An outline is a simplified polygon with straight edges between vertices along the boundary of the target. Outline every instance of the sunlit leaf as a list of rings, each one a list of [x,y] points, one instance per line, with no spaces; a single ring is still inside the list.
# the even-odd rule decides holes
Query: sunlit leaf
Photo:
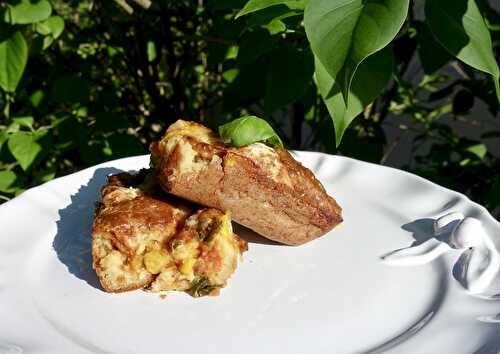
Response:
[[[26,42],[22,34],[18,31],[14,32],[0,28],[0,87],[4,90],[10,92],[14,92],[22,76],[27,62],[28,54],[28,50]]]
[[[55,39],[56,39],[61,35],[64,30],[65,25],[64,22],[63,18],[59,16],[51,16],[46,20],[42,22],[43,24],[49,28],[51,36]]]
[[[467,151],[473,154],[479,158],[479,159],[483,159],[485,156],[487,152],[487,147],[483,144],[476,144],[466,148],[466,152]]]
[[[425,6],[426,19],[433,34],[437,39],[451,54],[472,67],[492,75],[498,99],[500,100],[500,70],[493,51],[491,37],[489,31],[481,14],[474,0],[440,0],[438,1],[426,1]]]
[[[17,178],[15,173],[11,171],[0,171],[0,192],[10,193],[14,192],[16,188],[14,187],[13,186]]]
[[[349,94],[349,98],[347,106],[339,87],[318,59],[315,62],[315,75],[317,82],[318,88],[325,104],[334,122],[336,143],[337,147],[340,143],[345,131],[354,118],[360,114],[366,106],[372,102],[379,94],[382,89],[386,86],[391,77],[393,66],[393,54],[389,47],[363,61],[356,73]]]
[[[49,1],[45,0],[8,0],[4,16],[4,20],[9,23],[14,24],[28,24],[38,22],[47,19],[50,15],[52,11],[52,8]]]
[[[325,69],[334,80],[342,93],[347,103],[349,98],[348,93],[358,66],[368,57],[385,47],[396,35],[405,21],[408,12],[409,0],[311,0],[305,10],[304,21],[306,33],[314,53]]]
[[[11,120],[19,125],[19,126],[24,127],[30,129],[32,129],[34,121],[33,117],[31,116],[25,116],[21,117],[16,117]]]
[[[147,54],[148,62],[152,62],[156,59],[157,55],[156,46],[154,42],[152,41],[148,41],[147,44]]]
[[[43,90],[37,90],[30,95],[29,99],[32,105],[36,108],[39,106],[45,95]]]
[[[19,163],[23,170],[28,170],[35,161],[37,157],[42,151],[42,147],[37,141],[37,136],[32,133],[22,132],[18,132],[11,135],[8,140],[7,144],[10,151],[15,158]]]

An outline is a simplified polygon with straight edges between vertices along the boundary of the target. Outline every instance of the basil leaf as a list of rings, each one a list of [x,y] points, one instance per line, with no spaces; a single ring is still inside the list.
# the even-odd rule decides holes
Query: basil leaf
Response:
[[[258,142],[262,142],[272,146],[276,146],[283,147],[282,141],[269,124],[263,119],[253,116],[245,116],[223,125],[219,127],[219,134],[224,142],[235,147],[239,147],[252,144]]]

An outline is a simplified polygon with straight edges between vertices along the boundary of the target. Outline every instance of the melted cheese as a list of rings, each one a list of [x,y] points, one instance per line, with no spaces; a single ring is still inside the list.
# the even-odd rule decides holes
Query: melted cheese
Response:
[[[165,135],[161,141],[161,145],[162,145],[166,153],[169,154],[173,151],[178,142],[184,137],[191,137],[197,140],[197,141],[209,144],[219,141],[212,133],[209,129],[201,125],[196,124],[192,122],[182,121],[184,120],[178,120],[173,124],[169,127]]]
[[[172,254],[173,259],[179,264],[179,271],[190,279],[194,279],[194,266],[196,262],[196,259],[199,255],[199,240],[193,239],[188,242],[179,244],[173,249]]]
[[[197,159],[198,154],[192,147],[190,143],[182,140],[178,143],[178,147],[180,150],[180,154],[181,158],[178,167],[178,171],[180,175],[187,173],[197,173],[208,167],[209,161],[201,159]]]
[[[262,143],[255,143],[241,148],[237,150],[237,153],[251,159],[261,170],[266,172],[274,181],[285,184],[292,187],[292,183],[286,169],[282,163],[279,154],[272,148]]]

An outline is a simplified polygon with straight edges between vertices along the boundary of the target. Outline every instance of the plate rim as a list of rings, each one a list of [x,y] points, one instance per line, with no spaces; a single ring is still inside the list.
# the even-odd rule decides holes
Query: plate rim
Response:
[[[464,194],[446,187],[410,172],[395,167],[382,165],[345,156],[337,155],[314,151],[294,150],[288,150],[295,157],[302,155],[320,155],[328,158],[332,158],[348,161],[348,162],[360,164],[374,168],[389,170],[393,172],[416,180],[440,191],[456,197],[477,208],[492,222],[498,227],[500,227],[500,221],[494,218],[488,210],[482,205],[472,200]],[[34,187],[27,189],[17,196],[0,205],[0,210],[8,206],[12,203],[16,203],[23,199],[32,192],[42,189],[66,179],[73,177],[78,174],[91,170],[107,166],[123,160],[132,159],[147,158],[151,154],[142,154],[115,159],[103,162],[99,164],[87,167],[78,171],[59,177]]]

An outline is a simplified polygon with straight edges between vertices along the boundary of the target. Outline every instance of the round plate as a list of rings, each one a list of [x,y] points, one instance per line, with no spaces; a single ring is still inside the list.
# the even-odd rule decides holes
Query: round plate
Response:
[[[458,211],[481,220],[490,235],[500,237],[500,226],[485,209],[463,196],[408,173],[342,157],[306,152],[295,152],[296,158],[313,171],[328,191],[343,208],[344,224],[322,237],[299,248],[274,244],[243,228],[235,226],[237,232],[249,241],[249,250],[227,286],[218,297],[193,298],[183,293],[171,293],[164,300],[157,295],[140,291],[111,295],[102,291],[91,267],[90,242],[94,203],[108,174],[148,167],[149,156],[131,157],[102,164],[50,182],[30,190],[0,207],[0,353],[167,353],[335,353],[494,353],[500,350],[499,326],[477,319],[500,313],[500,302],[469,296],[455,278],[452,269],[460,253],[451,253],[427,265],[412,267],[390,267],[380,262],[380,255],[429,237],[435,217],[450,211]]]

